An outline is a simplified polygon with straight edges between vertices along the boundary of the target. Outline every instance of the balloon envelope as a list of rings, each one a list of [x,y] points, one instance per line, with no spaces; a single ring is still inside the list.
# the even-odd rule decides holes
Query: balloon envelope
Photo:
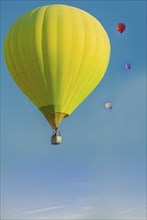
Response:
[[[128,70],[132,69],[131,68],[131,64],[125,64],[125,68]]]
[[[108,102],[109,103],[105,103],[105,108],[110,109],[112,109],[112,103]]]
[[[121,33],[123,33],[126,28],[126,25],[122,23],[118,23],[116,27],[117,31]]]
[[[68,117],[92,91],[99,83],[103,77],[108,65],[110,53],[110,43],[106,32],[98,20],[86,12],[77,8],[65,5],[51,5],[47,6],[43,6],[32,10],[23,15],[13,24],[8,33],[5,40],[4,49],[5,58],[10,74],[19,87],[25,94],[37,107],[41,111],[48,121],[52,128],[56,128],[64,117]]]

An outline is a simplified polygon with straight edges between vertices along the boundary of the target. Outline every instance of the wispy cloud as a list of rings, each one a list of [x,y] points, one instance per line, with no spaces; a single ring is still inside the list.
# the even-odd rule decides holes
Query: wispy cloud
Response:
[[[80,208],[87,211],[97,209],[95,207],[89,206],[81,206]]]
[[[116,212],[122,214],[131,212],[137,209],[144,208],[147,206],[139,206],[137,207],[130,208],[128,209],[122,210],[118,212]]]
[[[42,213],[42,214],[49,211],[56,211],[56,213],[54,212],[50,213],[50,215],[49,217],[47,212],[45,215],[48,215],[44,218],[46,219],[47,218],[59,218],[58,215],[63,215],[62,218],[63,219],[69,219],[69,215],[70,217],[70,219],[80,218],[84,216],[85,219],[85,215],[88,215],[92,211],[96,209],[96,208],[91,205],[91,202],[96,200],[97,199],[96,195],[95,197],[90,196],[92,197],[82,197],[77,199],[77,201],[75,201],[75,205],[72,201],[72,205],[69,201],[68,205],[66,202],[66,205],[62,204],[61,205],[51,206],[43,208],[30,210],[26,211],[23,213],[22,214],[28,215]],[[62,211],[62,209],[65,209],[66,213],[66,215],[62,213],[59,212]],[[60,211],[58,211],[59,209]]]
[[[34,214],[42,212],[52,211],[53,210],[62,209],[67,207],[67,205],[63,205],[61,206],[52,206],[44,208],[31,210],[24,212],[24,214]]]
[[[146,209],[146,205],[139,205],[141,206],[133,207],[128,209],[124,209],[119,211],[116,211],[111,213],[107,213],[104,215],[106,215],[115,214],[113,215],[118,214],[124,214],[129,213],[135,210],[140,209],[144,209],[145,210]]]

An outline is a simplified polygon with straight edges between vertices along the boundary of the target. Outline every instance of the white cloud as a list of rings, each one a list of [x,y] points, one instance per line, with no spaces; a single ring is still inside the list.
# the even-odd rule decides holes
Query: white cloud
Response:
[[[37,209],[24,212],[24,214],[33,214],[37,213],[50,211],[58,209],[62,209],[67,207],[67,205],[63,205],[65,206],[52,206],[45,208]]]

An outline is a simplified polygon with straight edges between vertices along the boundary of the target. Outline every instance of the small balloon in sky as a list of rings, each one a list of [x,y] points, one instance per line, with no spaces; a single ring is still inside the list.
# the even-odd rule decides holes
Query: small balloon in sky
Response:
[[[116,30],[121,33],[123,33],[125,31],[126,27],[127,26],[123,23],[118,23],[116,26]]]
[[[131,64],[127,64],[129,63],[125,64],[125,68],[128,70],[132,69],[131,68]]]
[[[112,110],[112,103],[111,102],[107,102],[106,104],[105,102],[105,108],[111,110]]]

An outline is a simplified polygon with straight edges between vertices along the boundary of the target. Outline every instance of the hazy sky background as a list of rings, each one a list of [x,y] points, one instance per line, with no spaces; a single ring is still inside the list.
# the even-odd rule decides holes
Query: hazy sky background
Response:
[[[146,151],[146,1],[99,1],[95,0],[37,1],[24,0],[10,1],[1,1],[1,98],[1,178],[1,182],[2,192],[1,196],[2,206],[2,220],[7,219],[105,219],[145,219],[146,199],[146,159],[145,155]],[[45,119],[32,103],[28,100],[14,83],[9,74],[4,61],[3,52],[3,44],[6,33],[14,21],[21,15],[27,11],[36,7],[54,3],[58,3],[71,5],[82,9],[90,13],[100,21],[106,30],[109,36],[111,44],[111,57],[109,66],[105,76],[99,85],[83,103],[74,111],[72,115],[61,123],[60,128],[63,137],[63,141],[62,145],[56,146],[51,146],[50,139],[52,132]],[[115,28],[118,22],[126,23],[127,29],[122,35],[117,32]],[[110,100],[113,104],[113,109],[111,112],[105,109],[104,104]],[[125,63],[131,63],[132,68],[129,72],[124,68]]]

